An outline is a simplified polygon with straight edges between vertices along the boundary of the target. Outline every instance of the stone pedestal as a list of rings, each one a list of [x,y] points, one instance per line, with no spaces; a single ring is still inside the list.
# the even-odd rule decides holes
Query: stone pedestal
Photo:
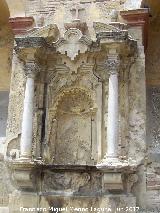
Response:
[[[39,197],[36,193],[24,192],[17,191],[13,192],[10,196],[9,209],[9,213],[14,213],[27,212],[31,212],[35,213],[39,212],[37,211],[39,207],[38,205]]]
[[[48,210],[47,213],[50,213],[49,209],[54,211],[51,212],[56,212],[56,211],[68,213],[77,212],[88,212],[86,213],[93,212],[109,212],[113,213],[118,212],[122,213],[127,212],[127,207],[136,207],[136,198],[130,195],[120,195],[122,196],[116,195],[111,195],[113,194],[110,195],[106,195],[101,197],[101,198],[85,196],[75,196],[77,197],[69,196],[64,197],[62,196],[53,196],[55,195],[42,196],[41,203],[41,208],[44,208]]]

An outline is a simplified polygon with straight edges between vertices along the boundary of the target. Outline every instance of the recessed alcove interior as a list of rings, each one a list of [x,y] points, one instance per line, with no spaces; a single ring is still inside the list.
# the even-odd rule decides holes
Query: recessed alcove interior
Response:
[[[87,89],[86,91],[78,87],[71,90],[64,91],[63,95],[58,102],[56,109],[55,115],[50,115],[52,122],[52,127],[51,125],[52,133],[50,139],[50,150],[53,150],[54,162],[57,164],[84,164],[84,165],[88,164],[92,164],[92,160],[97,156],[92,156],[93,152],[93,148],[95,145],[95,139],[92,133],[96,131],[95,121],[94,123],[95,117],[95,112],[91,112],[94,110],[94,104],[92,99],[87,93]]]

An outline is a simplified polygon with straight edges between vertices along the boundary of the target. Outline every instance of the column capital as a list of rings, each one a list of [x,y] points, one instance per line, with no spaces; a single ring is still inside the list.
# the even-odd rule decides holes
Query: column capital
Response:
[[[33,61],[27,61],[25,65],[25,72],[26,76],[31,78],[35,78],[36,75],[40,70],[39,66],[37,65],[38,64]]]
[[[113,74],[117,74],[119,70],[120,62],[118,54],[108,54],[107,60],[106,60],[105,64],[106,68],[109,73],[110,74],[115,75]]]

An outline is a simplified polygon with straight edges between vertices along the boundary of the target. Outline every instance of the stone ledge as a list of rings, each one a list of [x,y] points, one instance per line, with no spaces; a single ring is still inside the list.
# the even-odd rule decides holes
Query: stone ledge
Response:
[[[39,165],[39,166],[42,170],[49,169],[52,171],[52,170],[57,171],[55,170],[62,171],[94,171],[92,172],[97,171],[103,171],[100,169],[96,167],[98,166],[94,165],[57,165],[51,164],[53,165],[49,164],[47,165],[43,164],[45,165]],[[132,166],[128,165],[124,167],[117,167],[117,168],[112,166],[108,166],[105,168],[105,172],[111,173],[115,173],[125,171],[123,172],[129,173],[135,171],[136,171],[136,166]],[[38,164],[37,165],[38,167]]]

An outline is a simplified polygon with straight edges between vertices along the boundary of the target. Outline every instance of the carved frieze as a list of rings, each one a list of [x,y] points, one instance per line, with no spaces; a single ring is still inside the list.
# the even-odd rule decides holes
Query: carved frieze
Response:
[[[88,172],[84,172],[80,173],[76,172],[72,173],[73,172],[62,171],[64,172],[47,172],[45,173],[43,182],[42,187],[42,192],[51,192],[58,193],[71,192],[75,194],[82,194],[80,195],[90,194],[95,195],[101,192],[102,190],[101,180],[102,178],[102,174],[99,172],[92,173]]]

